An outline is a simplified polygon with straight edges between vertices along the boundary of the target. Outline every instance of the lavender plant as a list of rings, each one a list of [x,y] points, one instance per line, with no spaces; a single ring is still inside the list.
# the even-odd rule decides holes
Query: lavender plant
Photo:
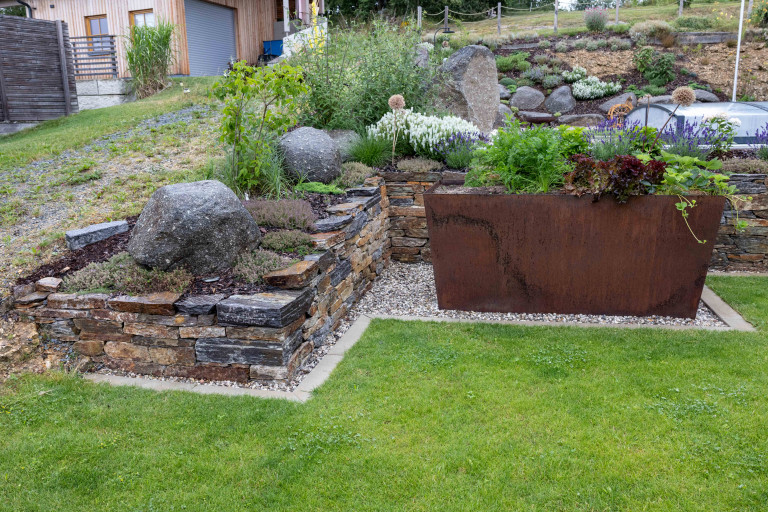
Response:
[[[642,127],[638,122],[621,124],[611,120],[607,120],[601,123],[593,130],[588,135],[591,148],[590,153],[595,160],[602,161],[609,161],[620,155],[631,155],[645,150],[650,141],[654,139],[655,133],[654,128]]]
[[[479,144],[489,143],[489,139],[484,135],[480,133],[468,132],[461,132],[451,135],[450,137],[439,142],[433,147],[433,152],[438,155],[444,160],[449,168],[458,169],[463,169],[469,167],[475,150]]]
[[[755,135],[756,141],[754,146],[756,150],[756,155],[759,159],[763,160],[768,161],[768,123],[761,129],[758,129]]]

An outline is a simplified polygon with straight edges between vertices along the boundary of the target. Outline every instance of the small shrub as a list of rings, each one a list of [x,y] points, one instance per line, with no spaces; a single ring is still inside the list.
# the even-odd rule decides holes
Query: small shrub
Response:
[[[589,51],[596,51],[599,47],[597,41],[591,40],[587,42],[586,46],[586,50]]]
[[[249,283],[256,284],[263,284],[263,276],[271,272],[288,267],[292,263],[291,259],[266,250],[257,250],[241,255],[233,269],[233,273],[239,278]]]
[[[667,35],[672,34],[673,30],[670,24],[663,21],[657,20],[649,20],[637,23],[628,31],[632,40],[637,42],[652,37],[659,39]]]
[[[674,80],[676,76],[675,69],[675,55],[671,53],[662,53],[658,52],[651,47],[645,47],[636,51],[633,57],[633,61],[636,67],[651,84],[660,87]]]
[[[737,44],[737,41],[733,39],[730,39],[726,41],[726,46],[729,48],[736,48]]]
[[[291,199],[281,199],[279,200],[253,200],[245,201],[244,205],[259,226],[287,229],[294,229],[307,230],[311,228],[316,218],[311,206],[307,201]]]
[[[523,74],[523,78],[525,78],[535,83],[540,83],[546,75],[550,73],[551,70],[545,66],[537,66],[532,68],[528,71]]]
[[[417,157],[415,158],[402,159],[397,163],[397,167],[400,171],[407,172],[431,172],[442,168],[443,164],[435,160]]]
[[[760,129],[757,129],[755,136],[755,145],[756,155],[760,160],[768,161],[768,123]]]
[[[448,139],[440,143],[436,148],[436,152],[440,154],[448,167],[455,169],[463,169],[469,167],[474,154],[475,149],[481,144],[487,142],[487,137],[472,133],[467,134],[461,133],[453,135]]]
[[[362,184],[366,178],[372,176],[375,172],[372,168],[360,162],[347,162],[342,165],[342,170],[341,174],[333,183],[342,188],[350,188]]]
[[[660,37],[660,41],[661,45],[665,48],[670,48],[674,46],[676,42],[676,36],[673,34],[667,34]]]
[[[579,39],[573,45],[575,49],[581,50],[586,48],[588,41],[587,39]]]
[[[607,47],[608,45],[608,41],[604,39],[597,39],[596,42],[598,48],[603,49]]]
[[[564,62],[561,58],[557,57],[550,57],[549,62],[550,66],[555,67],[561,67],[564,63]]]
[[[658,96],[666,94],[667,90],[664,86],[647,85],[642,88],[640,92],[653,96]]]
[[[520,78],[516,80],[518,89],[520,87],[526,86],[530,87],[536,84],[531,80],[527,78],[523,77]]]
[[[594,76],[590,76],[578,81],[572,86],[572,92],[574,97],[581,100],[602,98],[602,97],[617,93],[621,90],[621,85],[617,82],[605,82]]]
[[[168,272],[155,269],[148,269],[140,266],[126,251],[113,256],[105,262],[93,263],[65,277],[62,286],[62,291],[69,293],[87,293],[100,292],[111,293],[115,292],[131,295],[142,295],[166,291],[181,293],[188,288],[192,280],[192,276],[187,270],[179,269]]]
[[[540,42],[539,40],[538,46],[539,48],[546,49],[551,47],[551,42],[548,40],[541,40]]]
[[[305,255],[311,253],[314,246],[312,237],[308,234],[297,230],[282,230],[265,233],[261,241],[261,248],[276,252],[285,253],[297,253],[301,255]]]
[[[544,54],[538,54],[533,57],[534,62],[539,65],[547,64],[550,60],[548,56]]]
[[[695,31],[708,29],[712,27],[712,22],[709,17],[701,16],[681,16],[674,21],[674,25],[679,28],[693,30]]]
[[[371,167],[378,167],[384,165],[391,157],[392,144],[390,140],[368,136],[366,135],[357,140],[350,148],[350,155],[352,159]]]
[[[584,19],[587,29],[592,32],[603,32],[607,24],[608,16],[606,9],[600,8],[587,8],[584,13]]]
[[[632,48],[632,44],[630,40],[624,39],[620,39],[618,42],[618,46],[620,50],[629,50]]]
[[[333,184],[326,184],[318,182],[305,182],[297,184],[294,188],[294,191],[299,192],[322,194],[328,194],[339,195],[344,194],[344,190]]]
[[[506,87],[518,85],[515,79],[504,77],[498,82],[502,85]]]
[[[496,56],[496,63],[498,71],[502,72],[519,71],[525,71],[530,68],[530,63],[526,61],[530,55],[528,52],[518,52],[505,56]]]
[[[587,72],[585,68],[580,66],[575,66],[572,71],[563,71],[562,75],[566,83],[573,83],[583,79],[587,77]]]
[[[557,43],[556,42],[555,48],[554,46],[555,51],[560,53],[567,52],[569,48],[567,43],[563,42],[565,41],[561,41]]]
[[[542,79],[542,87],[550,89],[560,86],[562,84],[563,80],[562,76],[555,74],[547,75]]]
[[[653,128],[641,128],[638,123],[619,125],[611,121],[605,121],[589,132],[590,142],[590,154],[595,160],[608,161],[618,156],[644,152],[651,142],[655,141],[657,130]]]
[[[620,24],[616,24],[608,26],[607,29],[612,32],[616,34],[622,34],[627,33],[630,29],[630,25],[626,23],[618,23]]]

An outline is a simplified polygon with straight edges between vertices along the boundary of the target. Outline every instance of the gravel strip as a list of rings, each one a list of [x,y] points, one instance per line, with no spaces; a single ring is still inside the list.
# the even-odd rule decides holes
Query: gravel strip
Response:
[[[643,317],[595,315],[490,313],[438,309],[432,266],[424,263],[410,264],[392,262],[372,288],[360,301],[353,310],[358,313],[374,315],[414,316],[491,321],[526,321],[561,322],[577,324],[600,324],[604,325],[625,324],[702,327],[728,327],[710,310],[701,302],[695,319],[686,319],[656,316]]]

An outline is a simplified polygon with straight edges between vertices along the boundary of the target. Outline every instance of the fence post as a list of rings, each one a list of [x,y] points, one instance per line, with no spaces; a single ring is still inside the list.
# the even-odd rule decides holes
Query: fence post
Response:
[[[557,36],[558,28],[558,9],[559,5],[558,4],[558,0],[554,0],[554,35]]]
[[[619,12],[620,0],[616,0],[616,7],[615,20],[615,24],[618,24],[619,22]]]
[[[501,9],[502,3],[498,1],[497,8],[497,35],[501,35]]]
[[[68,75],[66,49],[64,43],[62,20],[56,20],[56,28],[59,48],[59,52],[61,68],[61,76],[64,94],[65,108],[66,115],[70,115],[72,111],[70,92]]]
[[[419,6],[417,6],[417,28],[420,29],[422,28],[422,8],[419,4]]]
[[[6,121],[10,121],[10,118],[7,94],[5,83],[5,80],[3,72],[2,57],[2,47],[0,47],[0,113],[2,113],[0,120]]]
[[[448,20],[449,10],[448,6],[445,6],[444,9],[444,31],[447,31],[448,29]]]

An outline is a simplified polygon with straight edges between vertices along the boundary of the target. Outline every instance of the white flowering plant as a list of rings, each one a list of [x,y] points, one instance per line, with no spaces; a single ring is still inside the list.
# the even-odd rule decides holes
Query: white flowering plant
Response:
[[[587,72],[585,68],[580,66],[576,66],[570,71],[564,71],[561,73],[564,80],[568,83],[573,83],[586,78],[587,76]]]
[[[621,90],[621,85],[617,82],[604,82],[594,75],[589,77],[579,80],[572,86],[572,93],[575,98],[581,100],[595,99],[617,93]]]
[[[397,115],[397,133],[398,141],[402,141],[412,148],[417,155],[432,158],[437,158],[441,156],[438,150],[439,144],[447,140],[452,136],[459,133],[470,135],[480,136],[481,132],[474,124],[463,119],[453,116],[438,117],[425,115],[415,112],[411,109],[402,109]],[[388,112],[377,123],[368,127],[367,132],[370,137],[392,141],[395,135],[393,112]]]
[[[721,112],[716,114],[704,117],[702,124],[703,129],[710,131],[718,135],[711,142],[711,151],[715,154],[721,154],[729,151],[733,145],[737,130],[735,129],[741,125],[741,121],[735,117],[729,118],[726,112]]]

